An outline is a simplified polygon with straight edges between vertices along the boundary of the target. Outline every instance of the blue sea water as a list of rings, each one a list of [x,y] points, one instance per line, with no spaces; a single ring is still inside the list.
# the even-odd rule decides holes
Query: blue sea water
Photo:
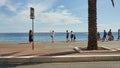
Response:
[[[28,33],[0,33],[0,42],[28,42],[29,38],[28,39],[29,35]],[[51,41],[50,33],[35,33],[34,36],[35,41],[38,42],[47,42]],[[76,36],[76,40],[79,41],[87,41],[88,39],[88,32],[75,32]],[[66,41],[66,33],[64,32],[56,32],[55,35],[55,41]],[[117,40],[118,34],[117,32],[113,32],[113,33],[115,40]],[[103,34],[104,33],[100,32],[101,37],[102,39]]]

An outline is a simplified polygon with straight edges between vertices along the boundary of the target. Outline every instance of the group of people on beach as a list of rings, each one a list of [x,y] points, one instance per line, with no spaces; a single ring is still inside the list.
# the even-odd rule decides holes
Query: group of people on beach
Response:
[[[71,41],[72,42],[76,40],[76,36],[74,32],[72,30],[70,35],[69,37],[69,33],[67,29],[66,31],[66,42],[69,42],[70,41],[69,38],[70,36]],[[31,45],[33,41],[33,34],[32,30],[29,30],[29,41]],[[50,30],[50,36],[52,40],[53,43],[54,41],[54,39],[55,33],[53,29],[51,32]]]
[[[76,40],[76,36],[74,32],[72,30],[70,36],[71,42],[72,42]],[[66,32],[66,42],[69,42],[69,33],[67,29]]]
[[[76,36],[74,32],[72,31],[71,30],[70,38],[71,38],[71,42],[76,40]],[[54,41],[54,37],[55,33],[53,29],[51,32],[50,30],[50,36],[52,40],[53,43]],[[66,32],[66,42],[69,42],[70,41],[69,38],[69,33],[67,29]]]
[[[74,32],[72,31],[71,30],[70,39],[71,37],[71,42],[76,40],[76,36]],[[53,43],[54,41],[54,37],[55,33],[53,29],[51,32],[50,30],[50,36],[52,40]],[[67,29],[66,32],[66,42],[69,42],[69,33]]]
[[[100,36],[100,34],[101,33],[97,32],[97,40],[100,41],[100,40],[105,41],[110,41],[114,40],[114,37],[112,33],[111,29],[110,29],[107,34],[106,30],[104,30],[102,39]],[[69,35],[69,31],[67,30],[66,30],[66,42],[72,41],[70,42],[72,42],[76,40],[76,36],[74,32],[72,30]],[[32,30],[29,30],[29,39],[30,45],[33,41],[33,34]],[[50,36],[52,40],[53,43],[54,41],[54,37],[55,33],[53,29],[51,32],[50,30]],[[118,40],[120,40],[120,29],[118,29]]]
[[[111,28],[107,34],[106,30],[104,30],[102,39],[101,39],[99,31],[97,34],[97,40],[100,41],[98,40],[106,41],[110,41],[114,40],[114,37],[112,33]]]

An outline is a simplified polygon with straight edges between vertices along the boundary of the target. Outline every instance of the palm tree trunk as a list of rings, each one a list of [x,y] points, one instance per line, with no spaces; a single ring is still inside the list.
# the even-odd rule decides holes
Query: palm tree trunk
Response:
[[[97,50],[98,49],[97,42],[97,20],[96,22],[97,18],[97,8],[96,10],[97,5],[95,4],[97,4],[97,0],[88,0],[88,32],[89,30],[88,39],[88,44],[87,49],[90,50]]]

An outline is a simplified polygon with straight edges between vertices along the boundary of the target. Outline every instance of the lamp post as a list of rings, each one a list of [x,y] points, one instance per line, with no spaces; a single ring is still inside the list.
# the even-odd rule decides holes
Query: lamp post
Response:
[[[31,7],[30,10],[30,19],[32,19],[32,36],[33,40],[32,45],[32,50],[34,50],[34,18],[35,20],[34,12],[34,8]]]

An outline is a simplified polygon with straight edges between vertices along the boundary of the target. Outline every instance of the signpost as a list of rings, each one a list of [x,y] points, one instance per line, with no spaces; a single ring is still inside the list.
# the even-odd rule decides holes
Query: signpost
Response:
[[[30,19],[32,19],[32,27],[33,37],[32,35],[33,39],[32,46],[32,50],[34,50],[34,18],[35,20],[34,12],[34,8],[31,7],[30,10]]]

